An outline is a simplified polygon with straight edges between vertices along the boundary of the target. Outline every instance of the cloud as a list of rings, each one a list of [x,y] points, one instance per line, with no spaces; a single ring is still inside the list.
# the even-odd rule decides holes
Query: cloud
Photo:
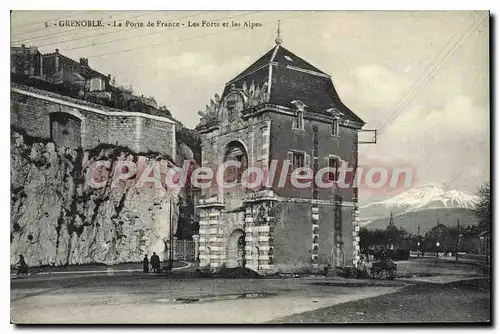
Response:
[[[470,96],[456,95],[449,98],[441,108],[430,108],[420,104],[403,111],[399,117],[379,136],[379,141],[371,147],[361,147],[360,152],[360,160],[367,160],[382,161],[392,165],[396,165],[403,162],[413,166],[417,180],[421,182],[438,182],[449,181],[454,188],[472,191],[488,177],[490,160],[489,151],[490,121],[488,108],[477,104]]]
[[[372,65],[368,66],[360,67],[354,69],[354,76],[355,80],[354,84],[358,87],[356,91],[360,94],[360,98],[363,99],[364,103],[369,105],[373,108],[382,108],[386,109],[391,106],[404,96],[411,83],[403,76],[398,73],[393,72],[382,66],[378,65]]]
[[[361,118],[366,121],[369,126],[378,126],[382,124],[393,114],[395,106],[407,95],[412,83],[404,70],[392,71],[384,66],[371,64],[373,65],[356,66],[352,68],[348,74],[336,82],[341,98],[345,103],[358,113]]]
[[[209,53],[203,52],[196,52],[186,51],[179,55],[167,57],[159,57],[156,59],[156,63],[158,70],[168,71],[169,75],[171,75],[173,71],[176,76],[190,76],[213,77],[216,73],[217,65],[213,58]]]
[[[159,57],[156,59],[156,63],[159,70],[168,71],[169,75],[196,77],[200,80],[207,80],[211,81],[215,78],[220,78],[227,81],[231,79],[227,76],[235,75],[235,72],[244,67],[250,65],[249,56],[224,60],[217,58],[212,54],[207,52],[201,52],[185,51],[178,55],[167,57]]]
[[[437,142],[470,142],[479,139],[487,139],[489,135],[489,109],[475,104],[471,97],[460,95],[455,95],[448,100],[443,107],[439,109],[422,106],[416,106],[407,110],[403,110],[399,118],[396,118],[391,126],[387,128],[388,136],[393,136],[412,135],[419,139]]]

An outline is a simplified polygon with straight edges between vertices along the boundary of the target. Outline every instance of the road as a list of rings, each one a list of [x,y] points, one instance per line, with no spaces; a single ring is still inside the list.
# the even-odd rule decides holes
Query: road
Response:
[[[421,283],[407,287],[396,292],[373,298],[359,300],[286,317],[277,319],[273,322],[280,323],[388,323],[443,322],[490,322],[490,279],[478,279],[461,281],[443,284],[429,283]]]
[[[467,291],[467,300],[478,303],[480,313],[471,312],[471,304],[465,303],[460,294],[453,295],[452,281],[478,278],[483,274],[470,265],[420,260],[399,263],[402,277],[392,281],[345,279],[334,277],[268,278],[261,279],[235,278],[230,279],[193,277],[186,272],[169,277],[122,271],[103,274],[73,274],[55,273],[51,275],[33,275],[25,279],[11,280],[11,320],[15,323],[106,323],[120,324],[141,323],[253,323],[278,322],[339,322],[352,321],[362,315],[382,310],[378,306],[381,302],[388,311],[373,318],[367,316],[360,321],[372,322],[376,319],[394,319],[389,315],[394,301],[409,300],[399,304],[400,311],[416,304],[426,307],[447,309],[453,304],[461,313],[452,308],[456,314],[471,314],[471,320],[484,320],[489,312],[485,305],[490,290],[472,288],[467,285],[457,287],[458,291]],[[341,312],[352,317],[331,316],[335,307],[349,307]],[[416,312],[414,317],[408,317],[409,321],[427,321],[417,319],[420,312]],[[436,313],[435,319],[447,319],[445,313]]]

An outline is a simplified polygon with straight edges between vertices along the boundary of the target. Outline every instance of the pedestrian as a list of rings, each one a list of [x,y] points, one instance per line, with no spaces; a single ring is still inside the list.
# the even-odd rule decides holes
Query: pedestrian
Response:
[[[357,266],[358,278],[367,278],[368,274],[366,266],[365,257],[363,256],[361,256],[359,262],[358,260]]]
[[[143,273],[149,273],[149,262],[148,255],[146,254],[143,260]]]
[[[380,255],[380,260],[381,262],[385,262],[387,256],[386,251],[385,249],[382,249]]]
[[[19,260],[16,265],[17,269],[17,275],[24,274],[28,275],[28,267],[26,263],[23,255],[21,254],[19,258]]]
[[[151,257],[151,264],[153,271],[153,273],[157,273],[159,272],[160,262],[159,256],[154,252],[153,251],[153,255]]]

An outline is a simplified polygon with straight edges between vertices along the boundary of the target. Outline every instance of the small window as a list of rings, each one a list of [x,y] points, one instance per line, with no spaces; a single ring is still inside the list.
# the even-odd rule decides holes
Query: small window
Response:
[[[334,136],[339,136],[339,119],[335,118],[332,123],[331,134]]]
[[[102,78],[98,77],[95,77],[90,80],[90,91],[102,91],[103,89],[103,83]]]
[[[304,152],[293,152],[292,163],[293,168],[295,169],[300,168],[305,166],[305,156]]]
[[[328,175],[328,180],[330,181],[334,181],[334,182],[338,181],[338,178],[339,174],[338,170],[340,166],[340,162],[339,158],[335,157],[330,157],[329,156],[328,161],[329,168],[335,169],[335,171],[333,172],[329,172]]]
[[[304,128],[304,124],[303,111],[299,110],[297,113],[295,124],[295,128],[301,130],[305,129]]]

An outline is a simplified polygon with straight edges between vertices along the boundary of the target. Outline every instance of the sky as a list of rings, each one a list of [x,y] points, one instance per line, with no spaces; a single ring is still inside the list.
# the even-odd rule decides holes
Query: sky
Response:
[[[275,45],[277,21],[281,21],[283,46],[330,75],[342,101],[367,123],[364,129],[379,129],[377,144],[360,144],[360,165],[413,166],[415,184],[446,183],[452,188],[472,193],[484,182],[490,179],[489,16],[487,12],[453,11],[306,11],[302,12],[246,11],[179,12],[141,11],[80,11],[60,11],[32,12],[14,11],[11,16],[11,45],[38,46],[42,53],[54,52],[57,47],[63,55],[76,59],[88,57],[90,66],[104,74],[111,73],[117,85],[132,86],[136,93],[155,97],[158,102],[167,106],[175,118],[192,128],[199,122],[199,113],[216,93],[221,94],[225,84]],[[57,27],[59,20],[101,20],[106,23],[102,28]],[[175,28],[146,26],[149,21],[158,22],[181,22],[185,25]],[[145,23],[145,27],[112,27],[114,21],[124,24],[128,21]],[[204,21],[219,23],[219,27],[187,26]],[[222,27],[222,22],[239,23],[242,27]],[[245,22],[259,24],[255,28],[243,27]]]

